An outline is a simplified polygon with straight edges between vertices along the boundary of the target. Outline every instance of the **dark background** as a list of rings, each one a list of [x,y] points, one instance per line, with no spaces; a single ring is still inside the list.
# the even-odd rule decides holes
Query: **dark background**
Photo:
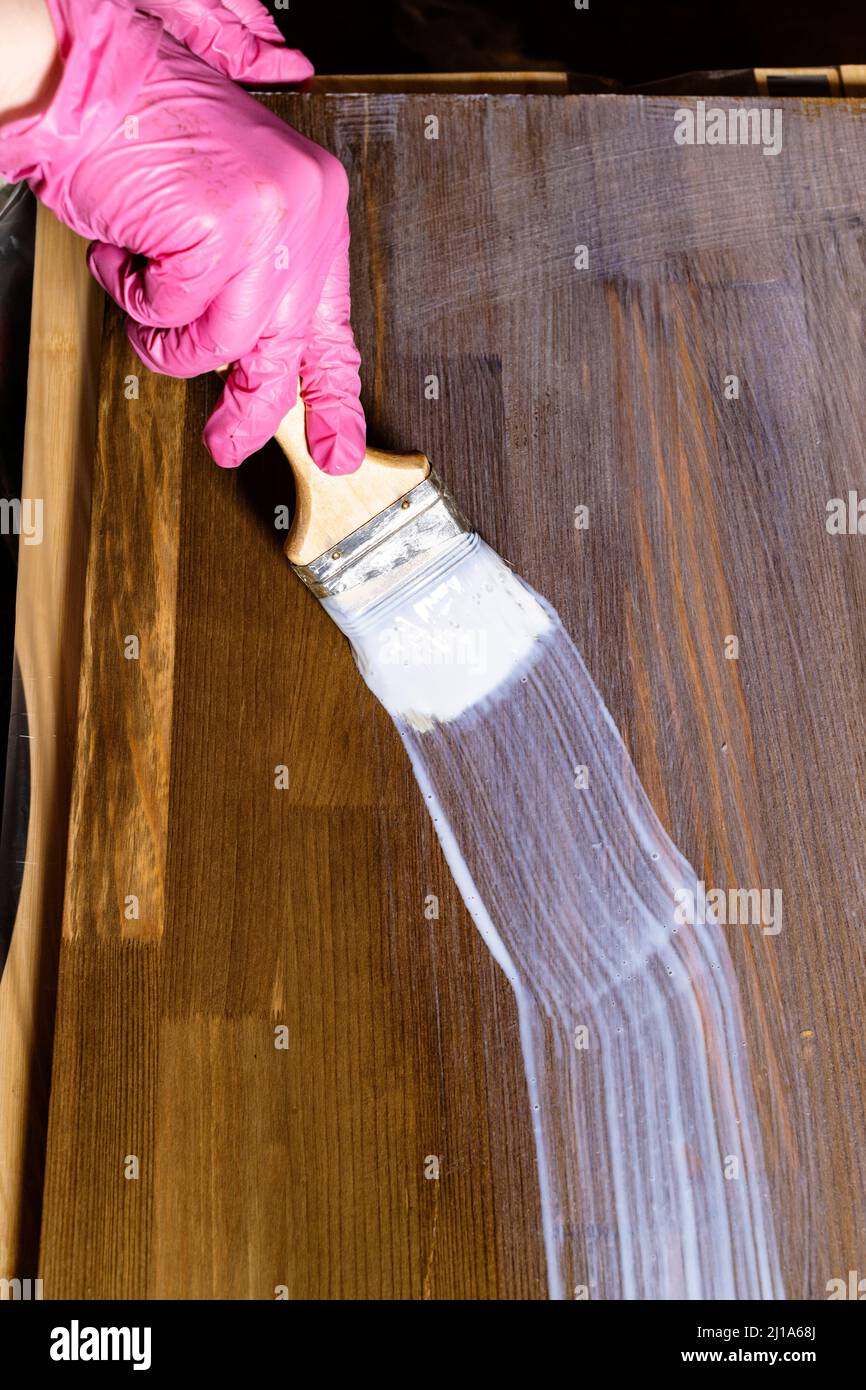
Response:
[[[576,11],[572,0],[389,0],[367,5],[360,0],[291,0],[289,10],[279,10],[271,0],[269,7],[292,45],[303,49],[322,73],[487,70],[549,66],[614,78],[628,86],[701,69],[777,66],[811,66],[866,62],[866,3],[862,0],[790,0],[786,3],[762,3],[758,0],[706,3],[655,3],[651,0],[589,0],[589,11]]]

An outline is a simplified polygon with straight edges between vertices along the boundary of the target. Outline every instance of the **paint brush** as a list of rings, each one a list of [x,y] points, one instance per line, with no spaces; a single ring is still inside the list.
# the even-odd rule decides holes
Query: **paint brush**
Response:
[[[549,1296],[683,1298],[779,1297],[783,1291],[750,1078],[735,973],[723,935],[714,924],[693,935],[675,928],[677,895],[696,886],[695,872],[673,845],[651,807],[615,725],[558,615],[478,536],[421,454],[387,454],[370,449],[356,474],[331,477],[316,468],[306,445],[304,406],[299,402],[276,433],[296,477],[297,507],[285,551],[296,572],[349,639],[364,680],[395,720],[452,875],[478,930],[515,992],[538,1170]]]
[[[420,730],[454,719],[518,675],[538,639],[551,627],[550,617],[536,597],[476,533],[422,453],[395,454],[369,448],[356,474],[329,476],[317,468],[307,449],[303,401],[299,400],[275,433],[294,474],[297,503],[284,551],[299,578],[313,592],[350,641],[365,681],[393,716]]]

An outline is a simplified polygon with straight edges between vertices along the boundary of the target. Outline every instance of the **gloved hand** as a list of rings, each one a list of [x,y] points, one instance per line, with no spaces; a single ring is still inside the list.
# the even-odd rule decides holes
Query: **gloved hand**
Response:
[[[277,83],[300,81],[313,71],[301,53],[284,47],[277,27],[257,0],[145,0],[138,10],[127,0],[48,0],[65,70],[45,113],[0,125],[0,171],[11,180],[26,178],[36,195],[73,229],[92,239],[89,266],[100,284],[129,313],[129,340],[147,366],[173,376],[190,377],[232,362],[220,403],[205,428],[204,439],[217,463],[233,467],[265,443],[295,400],[300,373],[310,452],[326,473],[351,473],[364,457],[365,425],[360,401],[359,358],[349,323],[347,176],[337,159],[275,117],[229,79]]]

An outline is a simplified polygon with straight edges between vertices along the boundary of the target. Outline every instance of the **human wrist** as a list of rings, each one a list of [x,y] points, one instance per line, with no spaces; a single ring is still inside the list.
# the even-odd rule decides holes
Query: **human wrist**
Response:
[[[4,38],[0,54],[0,124],[41,114],[49,105],[61,78],[63,67],[53,23],[45,0],[4,0],[0,13],[0,29]]]

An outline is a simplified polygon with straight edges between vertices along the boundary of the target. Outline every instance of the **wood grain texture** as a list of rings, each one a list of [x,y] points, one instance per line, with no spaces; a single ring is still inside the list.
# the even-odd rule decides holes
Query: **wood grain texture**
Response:
[[[0,1278],[24,1279],[36,1273],[50,1079],[51,1048],[76,725],[77,696],[97,395],[97,378],[104,299],[86,271],[81,240],[42,208],[38,210],[22,496],[43,507],[41,543],[19,545],[13,710],[7,792],[21,842],[23,864],[4,865],[21,885],[9,951],[0,978]]]
[[[119,374],[108,341],[100,386],[100,422],[94,473],[93,514],[84,633],[87,660],[83,663],[79,699],[79,741],[71,817],[70,864],[63,933],[73,936],[89,918],[103,935],[151,938],[160,935],[164,927],[170,755],[177,574],[180,534],[178,458],[183,430],[183,387],[156,378],[131,359]],[[123,336],[123,326],[116,317],[107,328],[107,336]],[[97,885],[91,871],[96,861],[102,866]],[[78,826],[87,826],[86,838],[74,832]],[[117,410],[127,413],[122,425]]]
[[[618,724],[666,829],[710,886],[783,889],[782,933],[731,928],[788,1296],[826,1297],[826,1281],[866,1267],[862,1202],[866,1173],[863,814],[866,537],[827,534],[826,502],[866,486],[862,454],[866,394],[863,110],[857,103],[785,103],[783,151],[674,144],[675,99],[428,95],[280,96],[269,104],[341,157],[350,172],[354,311],[372,441],[388,449],[422,448],[486,538],[558,608]],[[314,1297],[544,1297],[537,1187],[512,997],[459,903],[390,722],[358,680],[342,640],[284,563],[272,517],[291,492],[276,445],[231,475],[213,468],[198,441],[217,383],[143,380],[139,400],[125,401],[121,384],[137,368],[114,314],[105,349],[78,765],[57,1026],[42,1261],[47,1296]],[[125,930],[121,903],[133,880],[145,884],[147,927]],[[123,660],[122,632],[146,632],[138,664]],[[424,139],[427,115],[439,115],[439,139]],[[442,1160],[439,1180],[424,1178],[429,1155]],[[577,505],[589,507],[589,529],[574,529]],[[139,1179],[123,1176],[128,1155],[139,1157]],[[588,247],[588,269],[575,268],[575,247]]]

